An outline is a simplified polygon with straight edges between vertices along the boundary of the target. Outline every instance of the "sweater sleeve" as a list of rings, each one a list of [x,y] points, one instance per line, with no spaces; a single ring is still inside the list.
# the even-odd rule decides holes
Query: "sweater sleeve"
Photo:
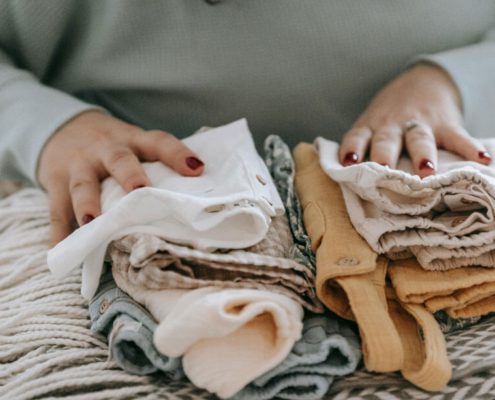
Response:
[[[447,72],[456,84],[461,96],[466,129],[474,136],[481,137],[495,137],[495,29],[493,29],[478,43],[468,46],[430,55],[423,55],[413,60],[417,62],[425,61],[438,65]]]
[[[33,185],[37,184],[36,173],[39,155],[45,143],[58,128],[73,117],[80,113],[97,107],[85,103],[69,95],[41,84],[35,76],[26,70],[18,69],[7,53],[0,48],[0,180],[14,180]]]

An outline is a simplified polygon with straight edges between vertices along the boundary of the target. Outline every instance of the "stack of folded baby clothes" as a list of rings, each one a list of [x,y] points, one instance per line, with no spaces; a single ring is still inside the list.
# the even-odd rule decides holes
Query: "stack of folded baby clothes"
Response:
[[[404,156],[399,162],[396,170],[371,162],[362,163],[347,167],[341,166],[338,160],[338,143],[319,138],[316,142],[322,167],[329,176],[341,186],[347,209],[354,226],[376,252],[387,255],[393,259],[415,256],[425,270],[445,270],[468,266],[495,267],[495,168],[463,160],[458,156],[443,150],[439,150],[437,174],[423,179],[413,174],[412,162]],[[495,140],[485,140],[484,144],[490,153],[495,151]]]
[[[199,178],[181,177],[160,163],[143,164],[153,185],[125,194],[112,177],[103,182],[102,199],[103,215],[79,229],[49,252],[48,263],[53,273],[63,276],[83,262],[83,295],[92,300],[91,311],[95,330],[110,334],[110,348],[121,360],[131,353],[133,362],[145,365],[149,371],[159,369],[173,376],[184,374],[196,385],[222,397],[267,398],[282,394],[286,398],[321,398],[335,376],[351,373],[360,359],[356,334],[343,321],[310,314],[324,311],[314,292],[315,269],[311,259],[305,259],[293,240],[293,231],[285,214],[285,209],[268,169],[257,154],[245,120],[224,126],[195,134],[183,141],[205,161],[206,170]],[[100,280],[105,257],[109,261],[117,287]],[[145,316],[147,321],[138,338],[132,332]],[[307,310],[303,325],[303,307]]]
[[[365,367],[370,371],[383,372],[400,371],[407,380],[424,389],[432,391],[440,390],[450,381],[451,367],[447,356],[444,338],[439,326],[430,312],[422,305],[402,302],[386,279],[389,260],[376,253],[352,226],[339,185],[328,177],[321,167],[316,148],[309,144],[299,144],[294,151],[296,166],[296,186],[304,212],[304,221],[312,242],[313,249],[316,253],[317,276],[316,287],[318,297],[329,309],[343,318],[356,321],[360,332]]]
[[[453,318],[476,318],[495,311],[495,271],[491,269],[495,266],[495,168],[463,160],[459,157],[445,151],[439,151],[437,174],[423,179],[412,174],[412,165],[409,159],[402,157],[396,171],[375,163],[369,162],[344,168],[337,162],[337,143],[320,138],[316,142],[322,167],[332,179],[340,184],[351,221],[356,229],[375,251],[396,260],[389,271],[391,280],[401,300],[415,304],[424,304],[430,312],[444,311]],[[483,142],[490,152],[495,151],[495,140],[491,139]],[[402,260],[412,256],[416,259]]]
[[[382,372],[400,370],[405,378],[423,389],[435,391],[445,386],[451,375],[451,369],[442,332],[474,323],[481,317],[495,310],[495,265],[492,257],[495,241],[495,169],[477,164],[460,160],[457,156],[440,151],[438,175],[422,179],[412,174],[412,165],[407,158],[400,159],[398,171],[370,162],[343,168],[338,161],[338,144],[319,138],[315,145],[301,144],[295,149],[297,171],[296,184],[304,210],[304,220],[317,257],[316,294],[328,308],[344,318],[356,321],[360,330],[365,365],[368,370]],[[495,149],[495,141],[488,141],[484,143],[491,152]]]

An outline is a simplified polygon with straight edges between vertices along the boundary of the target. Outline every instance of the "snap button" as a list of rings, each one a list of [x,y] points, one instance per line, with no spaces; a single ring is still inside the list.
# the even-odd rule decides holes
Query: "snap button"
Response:
[[[100,314],[101,314],[105,313],[109,306],[109,301],[106,299],[104,299],[101,303],[99,308]]]
[[[273,204],[267,197],[263,196],[261,197],[271,206],[273,206]]]
[[[206,207],[205,210],[206,212],[210,213],[214,213],[222,211],[225,207],[225,205],[221,204],[217,204],[219,205],[214,205]]]
[[[359,264],[360,263],[358,259],[351,257],[343,257],[337,260],[337,265],[342,266],[354,266]]]
[[[456,217],[451,223],[451,227],[455,227],[459,225],[463,222],[465,221],[465,217]]]
[[[265,179],[260,175],[256,175],[257,180],[263,185],[265,186],[267,184]]]

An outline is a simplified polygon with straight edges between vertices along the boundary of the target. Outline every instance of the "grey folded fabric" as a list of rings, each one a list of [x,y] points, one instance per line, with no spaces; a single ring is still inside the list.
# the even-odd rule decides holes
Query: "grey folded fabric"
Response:
[[[174,380],[184,376],[182,371],[180,359],[167,357],[158,352],[153,343],[153,333],[156,327],[156,323],[150,313],[127,294],[116,286],[108,265],[107,270],[102,276],[96,295],[90,302],[89,311],[92,324],[92,331],[108,336],[109,348],[110,355],[123,370],[136,375],[146,375],[161,371]]]

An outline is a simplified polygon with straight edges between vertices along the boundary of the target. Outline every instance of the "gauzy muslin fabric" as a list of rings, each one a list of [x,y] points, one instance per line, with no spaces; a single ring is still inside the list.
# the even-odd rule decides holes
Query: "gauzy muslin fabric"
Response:
[[[171,243],[154,235],[144,234],[132,234],[111,243],[108,250],[114,276],[127,280],[133,285],[144,289],[191,289],[209,286],[228,288],[259,288],[286,295],[297,301],[310,311],[319,312],[323,310],[314,290],[314,282],[315,276],[312,270],[305,265],[290,258],[290,251],[294,244],[286,216],[282,215],[273,218],[266,237],[261,242],[247,249],[211,253]]]
[[[467,266],[477,266],[494,267],[495,260],[495,168],[463,160],[454,154],[439,150],[437,174],[421,179],[412,173],[414,167],[408,158],[400,158],[397,169],[391,169],[373,162],[366,162],[346,167],[341,166],[338,160],[338,144],[319,137],[315,142],[319,152],[321,166],[332,179],[340,184],[348,212],[354,226],[375,251],[395,259],[415,256],[423,268],[431,270],[445,270]],[[483,141],[489,152],[495,152],[495,140]]]
[[[223,398],[231,397],[255,379],[277,366],[288,356],[297,340],[301,339],[303,310],[299,304],[286,296],[264,290],[246,289],[226,289],[211,287],[188,290],[146,290],[136,288],[127,281],[116,277],[116,284],[147,308],[158,322],[154,335],[154,344],[161,353],[173,358],[182,356],[183,370],[192,383]]]
[[[48,252],[48,265],[53,274],[59,277],[66,276],[83,262],[83,273],[82,295],[89,299],[96,292],[106,250],[110,242],[132,233],[146,233],[159,236],[170,241],[205,250],[212,250],[221,248],[236,249],[252,246],[265,238],[272,217],[283,214],[283,206],[265,165],[257,153],[245,119],[227,125],[195,134],[182,141],[205,162],[205,171],[200,177],[184,177],[159,162],[142,164],[151,182],[151,187],[142,188],[126,194],[114,178],[110,177],[103,182],[101,200],[103,214],[88,224],[84,225]]]

